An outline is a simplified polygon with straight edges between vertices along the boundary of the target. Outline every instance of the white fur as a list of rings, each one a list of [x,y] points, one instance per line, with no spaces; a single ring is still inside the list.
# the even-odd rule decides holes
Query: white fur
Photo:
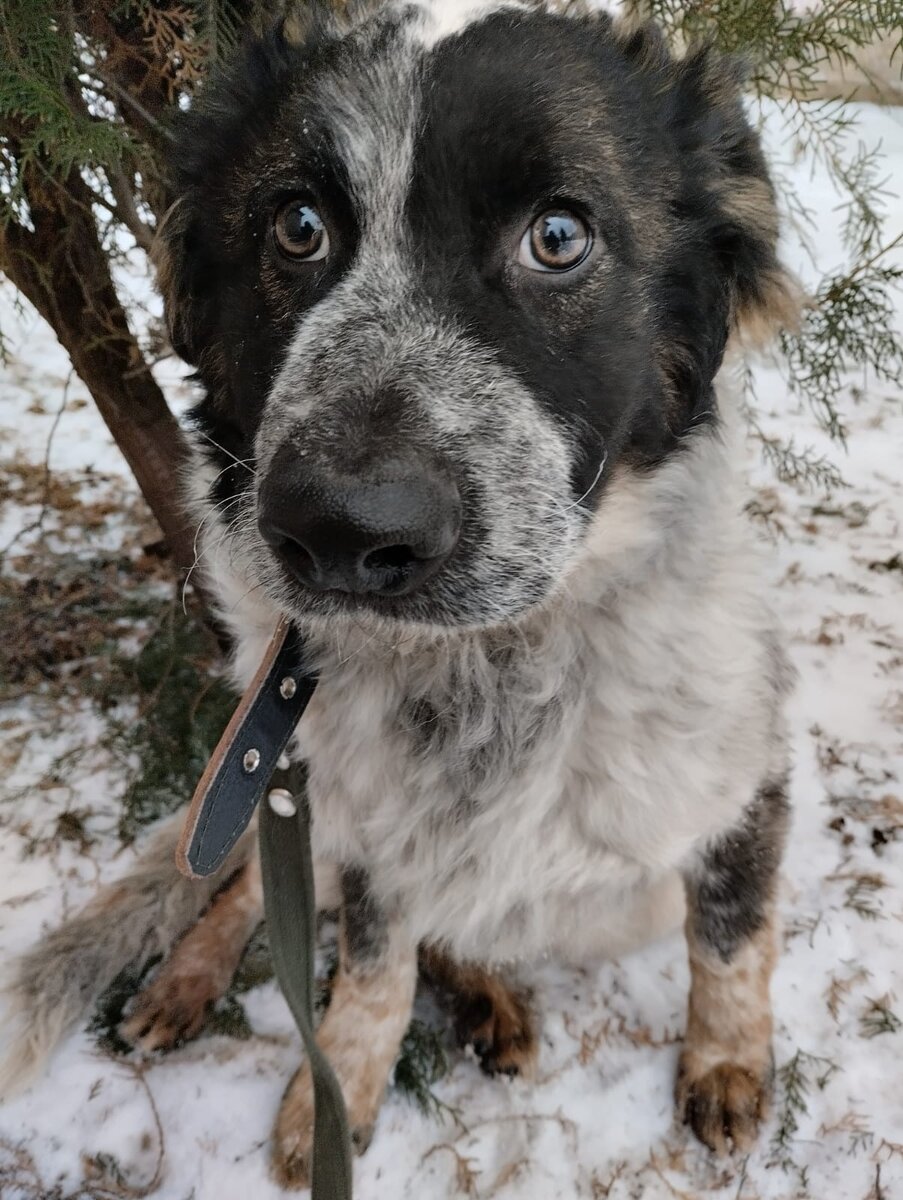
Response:
[[[783,733],[776,723],[778,680],[772,656],[772,617],[759,592],[751,535],[741,518],[734,456],[722,436],[707,429],[651,476],[614,479],[565,586],[553,600],[510,627],[442,634],[340,625],[308,631],[322,680],[300,731],[309,765],[316,851],[326,858],[366,868],[375,896],[407,925],[411,938],[443,941],[459,956],[487,960],[530,959],[548,952],[579,958],[624,947],[639,908],[651,918],[676,896],[676,873],[707,839],[736,823],[762,781],[784,773]],[[255,667],[261,629],[276,617],[255,592],[222,612],[238,637],[240,674]],[[449,736],[425,751],[405,715],[411,699],[428,702]],[[221,553],[209,557],[213,588],[223,598],[246,591]]]
[[[418,39],[425,47],[430,48],[445,38],[459,33],[469,25],[486,17],[491,13],[500,11],[521,12],[526,10],[526,4],[514,2],[501,3],[497,0],[422,0],[421,6],[426,18],[418,30]]]

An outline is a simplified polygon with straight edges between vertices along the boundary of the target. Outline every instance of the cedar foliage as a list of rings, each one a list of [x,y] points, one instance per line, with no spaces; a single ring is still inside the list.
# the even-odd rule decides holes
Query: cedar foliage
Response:
[[[182,434],[148,368],[166,340],[160,328],[140,342],[114,282],[114,267],[131,239],[133,253],[147,254],[167,204],[164,153],[174,113],[189,103],[213,60],[228,54],[247,28],[262,29],[278,19],[292,0],[0,0],[0,267],[52,325],[130,463],[178,565],[192,562],[192,538],[172,497],[172,469],[184,453]],[[784,375],[834,438],[844,439],[843,396],[852,373],[903,384],[903,346],[894,324],[892,290],[903,279],[903,269],[882,235],[888,197],[880,147],[869,143],[857,109],[843,100],[820,100],[819,80],[828,63],[849,59],[874,39],[902,36],[903,0],[827,0],[813,11],[796,10],[785,0],[628,0],[628,8],[660,22],[677,47],[705,39],[748,59],[752,107],[772,102],[781,107],[801,156],[826,166],[845,212],[845,258],[820,279],[800,330],[782,335]],[[777,472],[786,478],[830,487],[840,480],[831,462],[766,436],[758,426],[755,395],[750,394],[747,417]],[[813,234],[811,212],[778,173],[786,214],[805,236]]]

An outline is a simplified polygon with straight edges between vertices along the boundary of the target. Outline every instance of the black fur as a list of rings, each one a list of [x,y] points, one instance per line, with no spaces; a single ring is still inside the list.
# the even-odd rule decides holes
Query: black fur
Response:
[[[785,842],[789,813],[786,782],[764,784],[748,809],[742,824],[709,846],[687,882],[695,933],[700,942],[715,952],[727,964],[739,947],[763,927],[769,911]]]
[[[635,465],[652,466],[677,447],[688,430],[714,419],[712,385],[735,311],[761,302],[776,271],[773,228],[733,216],[725,200],[752,180],[772,194],[758,142],[743,114],[733,69],[704,50],[677,64],[652,28],[626,38],[613,32],[610,20],[497,14],[439,45],[425,67],[423,112],[407,214],[427,294],[501,355],[580,441],[584,449],[572,486],[579,497],[593,484],[601,435],[611,457],[624,453]],[[238,457],[246,457],[267,391],[299,316],[328,292],[353,256],[360,224],[328,128],[304,107],[306,85],[343,54],[343,70],[354,71],[353,53],[319,20],[310,23],[303,46],[288,44],[280,30],[253,44],[209,87],[183,123],[173,161],[173,190],[181,203],[167,229],[173,270],[169,309],[175,347],[198,370],[210,396],[197,415],[204,432]],[[595,220],[607,267],[580,286],[572,280],[512,280],[507,270],[511,232],[545,202],[568,200]],[[275,197],[312,178],[340,232],[339,251],[322,271],[301,276],[273,270],[267,230]],[[397,25],[386,18],[379,38],[361,43],[361,66],[373,53],[390,52]],[[242,478],[239,472],[218,483],[218,500],[233,495]],[[660,229],[651,237],[645,215],[655,209]]]
[[[347,866],[342,870],[341,881],[343,900],[342,916],[345,941],[346,963],[365,968],[378,962],[384,954],[388,943],[387,923],[385,916],[370,894],[367,873],[359,867]]]

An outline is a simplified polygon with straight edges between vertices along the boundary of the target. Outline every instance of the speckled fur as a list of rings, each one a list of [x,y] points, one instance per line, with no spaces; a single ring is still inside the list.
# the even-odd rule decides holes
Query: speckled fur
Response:
[[[457,955],[483,962],[535,958],[551,950],[572,958],[620,950],[635,940],[634,914],[656,927],[648,892],[659,893],[663,908],[675,898],[677,872],[688,869],[709,841],[739,822],[763,781],[786,773],[786,749],[780,711],[788,674],[775,650],[774,619],[761,594],[753,536],[740,513],[737,461],[730,434],[707,430],[653,475],[624,477],[611,487],[577,560],[553,598],[517,623],[480,631],[429,631],[385,625],[317,622],[306,631],[322,680],[299,734],[309,765],[316,851],[327,859],[364,865],[380,903],[403,919],[413,940],[441,941]],[[208,521],[211,550],[204,560],[225,620],[237,636],[236,681],[258,661],[262,639],[277,615],[234,569],[227,544],[217,545],[216,519]]]

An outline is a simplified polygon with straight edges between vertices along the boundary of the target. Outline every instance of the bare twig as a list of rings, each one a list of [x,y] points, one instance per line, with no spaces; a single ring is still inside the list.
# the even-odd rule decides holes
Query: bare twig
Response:
[[[117,81],[107,74],[95,68],[94,74],[125,103],[150,127],[162,138],[170,142],[175,142],[175,135],[168,129],[152,114],[125,88]]]
[[[116,204],[116,214],[136,240],[137,244],[149,254],[155,235],[153,228],[144,221],[139,213],[133,192],[125,175],[121,168],[107,167],[105,173]]]
[[[43,478],[41,508],[37,518],[16,532],[6,546],[0,549],[0,559],[4,558],[21,539],[30,533],[43,531],[43,527],[49,507],[49,499],[52,474],[50,464],[53,441],[68,402],[68,392],[75,371],[71,368],[63,387],[62,398],[51,427],[46,444],[43,465]]]

